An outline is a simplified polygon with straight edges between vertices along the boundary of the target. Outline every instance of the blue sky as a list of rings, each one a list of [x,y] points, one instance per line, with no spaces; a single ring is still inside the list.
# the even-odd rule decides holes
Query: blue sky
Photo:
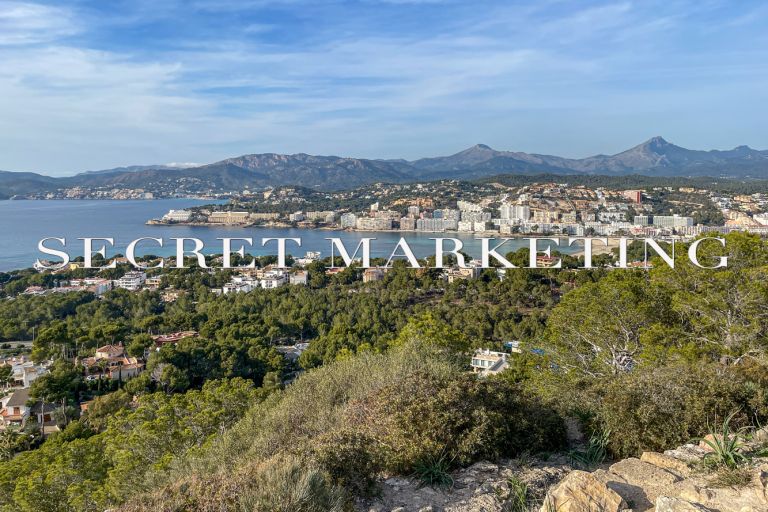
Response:
[[[0,169],[59,175],[123,165],[180,162],[209,162],[246,153],[271,152],[326,154],[379,158],[410,158],[450,154],[481,141],[496,148],[576,157],[618,152],[657,134],[689,148],[727,148],[742,144],[768,150],[768,4],[762,2],[647,0],[613,2],[398,0],[250,0],[17,2],[0,0]]]

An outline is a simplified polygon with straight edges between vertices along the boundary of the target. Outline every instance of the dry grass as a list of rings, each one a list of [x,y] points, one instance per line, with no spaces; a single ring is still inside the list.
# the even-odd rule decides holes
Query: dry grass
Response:
[[[752,475],[748,468],[731,468],[723,467],[715,473],[709,480],[709,484],[713,487],[723,488],[726,487],[740,488],[749,485],[752,479]]]

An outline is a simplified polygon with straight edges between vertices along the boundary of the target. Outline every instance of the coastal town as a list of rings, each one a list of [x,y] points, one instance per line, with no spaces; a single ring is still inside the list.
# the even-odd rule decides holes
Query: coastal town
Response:
[[[462,190],[469,199],[456,199],[460,194],[450,194],[459,183],[436,182],[427,184],[397,185],[379,184],[363,191],[328,193],[319,198],[317,193],[306,194],[296,187],[271,189],[258,194],[247,192],[223,205],[169,211],[162,218],[149,220],[148,224],[291,227],[315,229],[337,229],[359,231],[403,231],[435,233],[447,232],[489,234],[508,236],[535,234],[543,235],[602,236],[669,236],[693,237],[709,232],[747,231],[764,235],[768,234],[768,193],[728,193],[693,187],[653,187],[646,189],[617,189],[560,183],[537,183],[516,187],[493,183]],[[311,207],[330,203],[341,204],[339,208],[319,210]]]

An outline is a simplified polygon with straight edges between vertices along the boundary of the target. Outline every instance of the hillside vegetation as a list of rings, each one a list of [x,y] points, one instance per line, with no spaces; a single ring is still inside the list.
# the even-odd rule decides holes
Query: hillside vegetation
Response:
[[[231,298],[210,296],[197,275],[185,272],[169,276],[190,294],[171,305],[162,305],[150,294],[113,293],[100,300],[79,296],[3,302],[0,315],[10,327],[12,314],[34,314],[49,324],[41,329],[34,350],[48,356],[68,343],[85,351],[90,333],[126,340],[142,348],[147,325],[198,329],[203,337],[160,350],[147,363],[152,371],[125,383],[118,391],[102,390],[88,412],[36,449],[7,454],[0,464],[0,511],[99,511],[116,507],[124,511],[311,511],[349,509],[356,498],[374,495],[383,475],[412,476],[431,486],[451,486],[451,471],[477,461],[566,451],[565,422],[577,420],[589,438],[600,439],[605,457],[623,457],[672,448],[702,435],[729,415],[734,429],[768,423],[768,243],[754,236],[732,234],[727,236],[728,269],[704,270],[692,267],[680,249],[674,270],[658,263],[650,270],[514,270],[502,283],[490,272],[477,279],[447,285],[433,275],[396,268],[382,282],[363,285],[355,279],[356,268],[329,280],[316,268],[315,283],[306,288],[263,291]],[[510,369],[496,376],[481,379],[467,371],[468,351],[481,345],[501,348],[500,340],[517,335],[523,340],[523,353],[513,355]],[[87,391],[75,370],[62,361],[33,390],[41,396],[56,392],[66,400]],[[279,377],[292,377],[296,368],[274,353],[274,341],[289,336],[313,341],[298,363],[305,371],[285,387]],[[723,250],[718,244],[706,245],[700,259],[708,262]]]

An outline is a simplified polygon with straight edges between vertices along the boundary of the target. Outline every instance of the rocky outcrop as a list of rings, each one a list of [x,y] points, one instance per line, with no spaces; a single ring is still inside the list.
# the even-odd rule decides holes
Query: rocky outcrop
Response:
[[[540,512],[556,511],[561,512],[618,512],[628,509],[627,504],[618,493],[611,489],[602,481],[591,473],[576,470],[572,472],[561,482],[550,491],[541,507]]]
[[[424,486],[414,479],[398,477],[388,478],[380,482],[380,495],[374,499],[358,501],[355,508],[361,512],[508,512],[512,501],[519,502],[520,492],[524,490],[522,497],[528,509],[534,510],[543,499],[549,488],[563,479],[571,470],[565,457],[554,457],[548,461],[534,460],[508,460],[497,463],[480,462],[452,473],[453,487],[446,489],[438,489]]]
[[[718,472],[708,468],[703,462],[708,451],[693,443],[662,453],[646,452],[639,458],[629,458],[593,472],[593,477],[622,498],[633,512],[690,512],[697,511],[720,512],[768,512],[768,459],[757,456],[748,464],[732,473],[738,475],[738,482],[718,481]],[[547,499],[583,501],[583,493],[593,493],[600,500],[603,495],[602,490],[596,490],[593,484],[585,482],[581,487],[571,490],[566,496],[561,492],[562,484],[549,491]]]
[[[697,444],[687,444],[663,453],[645,452],[638,458],[625,459],[590,472],[571,469],[566,457],[560,456],[546,460],[511,460],[493,464],[484,462],[453,472],[454,486],[449,489],[435,489],[421,486],[417,481],[407,478],[390,478],[381,482],[381,494],[377,499],[358,502],[357,510],[361,512],[681,512],[768,512],[768,458],[756,447],[768,444],[768,430],[755,432],[743,449],[753,449],[751,461],[730,475],[739,477],[734,480],[719,478],[729,473],[712,469],[703,463],[708,451]]]

